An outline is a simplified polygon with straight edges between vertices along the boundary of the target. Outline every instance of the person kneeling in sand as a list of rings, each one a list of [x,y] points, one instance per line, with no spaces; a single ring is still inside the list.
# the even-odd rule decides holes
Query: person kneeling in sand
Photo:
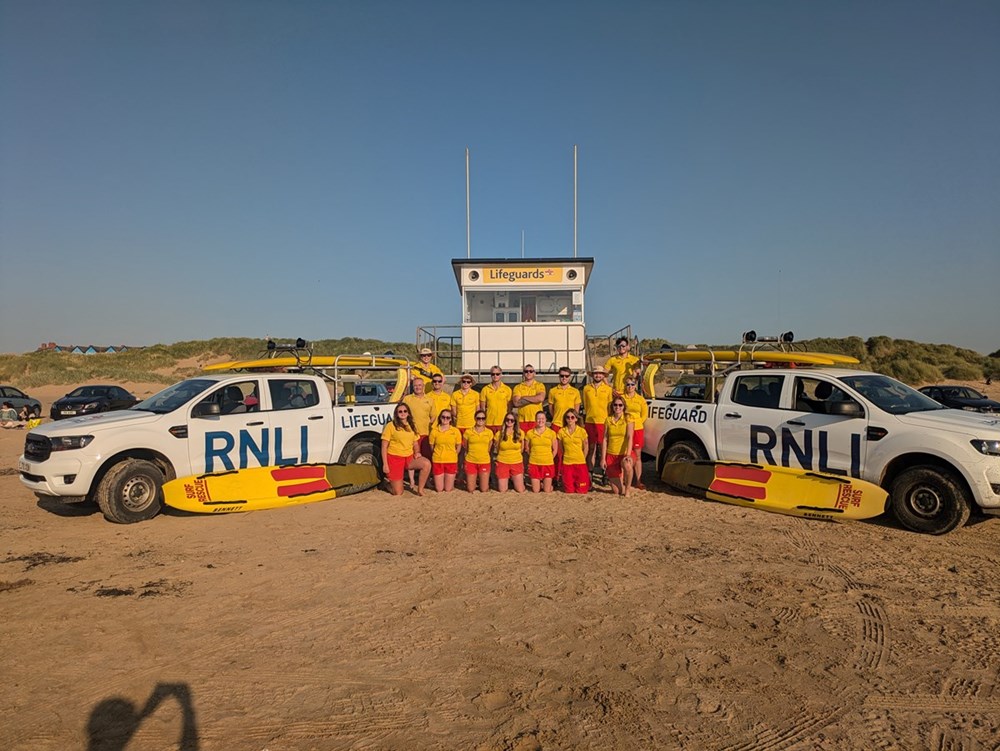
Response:
[[[395,409],[392,421],[386,424],[382,434],[381,449],[383,470],[390,484],[390,492],[394,495],[401,495],[403,491],[405,470],[410,469],[418,471],[418,484],[415,491],[418,496],[422,496],[431,468],[430,462],[421,455],[419,437],[407,404],[399,403]]]

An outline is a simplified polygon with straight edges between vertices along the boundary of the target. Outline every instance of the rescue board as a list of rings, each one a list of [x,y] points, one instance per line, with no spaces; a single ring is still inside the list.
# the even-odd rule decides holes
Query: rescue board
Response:
[[[761,363],[817,365],[856,364],[859,360],[843,355],[835,355],[831,353],[765,350],[716,350],[701,349],[697,350],[677,350],[653,353],[643,356],[646,361],[661,363],[667,362],[680,363],[707,363],[712,362],[727,363],[744,363],[757,362]]]
[[[273,369],[288,368],[309,367],[318,368],[329,368],[336,367],[348,369],[383,367],[407,367],[410,363],[405,359],[380,356],[367,357],[361,356],[317,356],[297,358],[290,356],[233,361],[204,366],[203,371],[213,372],[231,370]]]
[[[189,476],[173,480],[163,485],[164,502],[171,507],[188,512],[213,514],[251,511],[306,504],[341,497],[373,488],[381,481],[375,465],[361,464],[304,464],[299,465],[260,467]]]
[[[664,482],[680,490],[712,500],[793,516],[840,521],[872,518],[885,512],[887,492],[879,486],[856,478],[777,466],[730,462],[695,461],[691,462],[669,462],[664,465],[661,475]]]

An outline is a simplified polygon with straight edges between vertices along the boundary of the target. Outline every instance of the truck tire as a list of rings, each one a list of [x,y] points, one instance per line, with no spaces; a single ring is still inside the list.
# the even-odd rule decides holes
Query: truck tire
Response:
[[[699,442],[690,440],[681,440],[675,442],[668,446],[664,453],[664,462],[687,462],[705,460],[709,459],[707,454]]]
[[[369,439],[357,439],[348,443],[344,450],[343,457],[344,463],[351,464],[367,464],[376,466],[381,472],[381,448],[380,443]]]
[[[139,522],[150,519],[159,513],[162,507],[162,486],[165,480],[162,471],[152,462],[136,459],[126,459],[111,467],[100,481],[95,494],[95,498],[105,518],[112,522],[124,524]]]
[[[931,466],[915,466],[904,471],[893,480],[890,492],[890,504],[894,514],[901,524],[909,530],[935,535],[945,534],[965,524],[971,514],[971,504],[966,491],[959,480],[946,470]]]

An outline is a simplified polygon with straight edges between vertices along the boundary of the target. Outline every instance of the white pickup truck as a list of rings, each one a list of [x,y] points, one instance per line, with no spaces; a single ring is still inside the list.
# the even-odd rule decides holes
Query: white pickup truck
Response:
[[[644,452],[655,457],[658,474],[665,462],[703,459],[750,462],[794,467],[857,477],[880,485],[890,493],[889,506],[901,524],[914,531],[940,535],[965,524],[975,503],[985,514],[1000,515],[1000,418],[947,408],[890,377],[860,370],[772,368],[734,371],[725,377],[716,403],[674,397],[652,398],[644,435]]]
[[[107,519],[123,524],[153,518],[162,508],[161,484],[177,477],[249,467],[307,463],[378,463],[382,428],[392,417],[395,403],[333,405],[327,382],[321,377],[300,372],[209,375],[184,380],[125,410],[74,418],[41,425],[26,434],[24,452],[17,465],[22,483],[38,495],[61,497],[68,501],[95,500]]]

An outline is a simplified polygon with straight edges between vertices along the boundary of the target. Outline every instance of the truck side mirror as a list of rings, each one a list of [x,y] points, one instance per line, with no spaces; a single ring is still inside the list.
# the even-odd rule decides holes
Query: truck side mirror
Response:
[[[851,401],[836,401],[826,403],[826,408],[827,414],[852,418],[863,417],[863,411],[861,407],[857,402]]]
[[[219,404],[215,402],[202,402],[194,406],[192,413],[192,417],[199,418],[221,415],[221,410]]]

